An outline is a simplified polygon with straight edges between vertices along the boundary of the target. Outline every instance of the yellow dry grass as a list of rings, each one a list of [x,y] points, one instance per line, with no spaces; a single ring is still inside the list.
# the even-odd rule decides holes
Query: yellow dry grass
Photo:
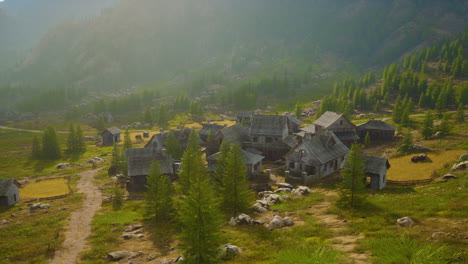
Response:
[[[431,178],[433,171],[442,168],[446,164],[451,162],[456,161],[461,154],[466,153],[466,151],[462,150],[450,150],[446,151],[429,152],[427,155],[433,161],[431,162],[415,163],[411,162],[411,158],[414,154],[393,158],[389,160],[391,167],[388,171],[388,180],[400,181],[422,180]]]
[[[29,199],[44,198],[62,195],[67,194],[69,191],[67,180],[62,178],[57,179],[43,180],[42,181],[31,183],[26,184],[23,188],[20,189],[20,197],[23,199]]]

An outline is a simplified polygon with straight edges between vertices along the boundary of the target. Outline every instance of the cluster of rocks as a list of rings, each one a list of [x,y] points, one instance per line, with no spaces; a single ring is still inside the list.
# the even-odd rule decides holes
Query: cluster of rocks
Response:
[[[102,141],[102,138],[99,136],[85,136],[84,139],[85,141],[89,141],[100,142]]]
[[[181,256],[180,256],[176,258],[171,260],[165,259],[160,260],[155,263],[156,264],[168,264],[179,263],[184,261],[184,258]]]
[[[264,222],[260,220],[256,220],[249,216],[250,215],[244,214],[243,213],[235,217],[231,217],[229,224],[230,226],[243,225],[263,225],[264,223]]]
[[[311,192],[310,188],[309,188],[305,186],[300,186],[297,188],[292,190],[291,192],[292,196],[305,196],[311,193]]]
[[[0,220],[0,226],[3,225],[9,224],[12,220],[10,219],[11,220],[7,220],[3,219],[5,220]]]
[[[463,162],[455,163],[452,167],[452,171],[460,170],[464,170],[464,169],[468,168],[468,161],[461,161]]]
[[[122,129],[139,128],[143,127],[150,128],[154,126],[156,126],[156,124],[145,123],[139,122],[135,122],[129,125],[125,125],[121,126]]]
[[[275,215],[274,215],[268,226],[268,230],[273,230],[278,229],[284,227],[293,226],[294,224],[294,223],[290,217],[286,217],[282,218],[281,216]]]
[[[111,252],[107,254],[107,259],[110,261],[119,261],[125,258],[126,258],[129,260],[134,259],[140,257],[144,255],[144,253],[140,251],[138,252],[133,252],[124,250],[122,251],[117,251]]]
[[[259,213],[263,213],[268,211],[272,205],[281,203],[283,201],[290,198],[289,195],[281,195],[281,196],[271,191],[265,191],[263,192],[259,192],[259,196],[260,200],[257,200],[255,204],[252,206],[252,210]]]
[[[227,260],[232,259],[240,254],[240,249],[236,246],[229,243],[224,245],[219,248],[219,257],[224,260]]]
[[[143,236],[141,228],[144,226],[142,225],[130,225],[122,234],[120,237],[126,240],[128,240],[134,238],[140,238],[145,237]]]
[[[37,203],[32,204],[29,208],[31,210],[29,211],[34,211],[42,209],[47,209],[51,208],[51,205],[49,204]]]
[[[94,157],[87,162],[87,163],[92,164],[98,164],[104,162],[105,160],[99,157]]]
[[[425,147],[421,145],[413,144],[412,146],[412,150],[415,152],[430,152],[433,150],[427,147]]]

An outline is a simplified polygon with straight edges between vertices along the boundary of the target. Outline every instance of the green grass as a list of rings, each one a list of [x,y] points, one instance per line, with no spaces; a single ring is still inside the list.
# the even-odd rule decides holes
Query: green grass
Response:
[[[338,261],[343,260],[343,253],[335,250],[328,246],[320,245],[313,245],[304,245],[297,247],[290,247],[283,250],[273,255],[273,258],[277,261],[274,263],[283,264],[328,264],[339,263]]]
[[[140,201],[127,201],[121,209],[117,211],[112,210],[111,204],[107,204],[103,206],[95,217],[92,222],[92,233],[88,239],[89,243],[90,241],[91,248],[84,252],[82,257],[83,263],[95,264],[102,263],[107,263],[104,256],[119,246],[120,242],[119,236],[126,228],[130,224],[142,220],[141,203]]]
[[[66,220],[74,209],[78,209],[81,205],[83,197],[81,194],[76,194],[66,198],[54,201],[46,202],[52,205],[51,209],[44,210],[40,210],[30,215],[28,209],[27,205],[20,203],[10,208],[2,208],[0,211],[0,219],[12,219],[12,222],[3,226],[0,230],[1,237],[0,242],[0,263],[4,264],[15,263],[47,263],[49,258],[53,256],[55,249],[59,249],[64,239],[64,231]],[[11,216],[11,213],[15,214],[15,218]],[[62,210],[59,208],[68,208]]]

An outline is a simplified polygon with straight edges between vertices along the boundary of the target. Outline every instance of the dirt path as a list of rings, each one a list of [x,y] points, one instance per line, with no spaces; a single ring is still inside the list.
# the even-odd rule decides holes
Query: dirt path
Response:
[[[86,197],[82,208],[71,215],[68,229],[65,234],[65,240],[63,244],[63,248],[57,251],[54,257],[49,264],[65,264],[63,263],[71,264],[76,263],[79,255],[85,246],[86,238],[91,234],[91,222],[96,211],[101,206],[102,198],[100,190],[93,183],[94,176],[98,173],[100,169],[94,169],[96,170],[91,170],[80,173],[81,177],[77,185],[80,193],[84,193]]]
[[[337,215],[327,213],[327,211],[331,206],[333,201],[338,195],[336,191],[317,189],[312,190],[324,194],[324,201],[318,203],[310,209],[310,214],[314,216],[322,222],[333,232],[332,242],[332,246],[336,249],[346,253],[349,257],[349,259],[346,263],[360,264],[369,263],[369,258],[367,254],[355,252],[355,248],[358,244],[358,240],[364,238],[364,235],[349,232],[349,228],[346,222],[341,219],[339,219]]]

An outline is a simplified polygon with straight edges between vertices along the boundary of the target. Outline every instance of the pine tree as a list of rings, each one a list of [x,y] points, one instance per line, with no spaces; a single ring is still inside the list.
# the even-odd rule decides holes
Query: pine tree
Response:
[[[43,135],[42,146],[42,157],[46,159],[47,160],[56,160],[60,158],[61,158],[61,153],[59,145],[55,128],[51,126],[47,127]]]
[[[464,108],[463,104],[460,103],[457,109],[456,118],[457,122],[462,123],[464,122]]]
[[[112,153],[111,167],[117,168],[116,169],[117,173],[121,173],[122,171],[122,166],[123,162],[121,152],[117,144],[118,143],[114,143]]]
[[[371,140],[369,132],[367,132],[365,137],[364,140],[364,144],[365,146],[369,146],[371,142]]]
[[[178,219],[182,229],[180,237],[182,241],[181,247],[184,252],[184,263],[195,264],[205,264],[218,263],[218,248],[220,245],[220,230],[222,222],[222,216],[219,210],[219,201],[216,197],[215,191],[207,173],[201,170],[198,170],[192,174],[190,180],[191,182],[186,192],[186,195],[182,195],[177,201],[177,207]]]
[[[182,156],[181,169],[179,176],[178,192],[181,194],[187,194],[191,184],[192,178],[199,174],[204,174],[204,167],[203,162],[201,158],[201,153],[199,147],[199,140],[198,136],[194,130],[192,130],[189,137],[187,148]]]
[[[76,154],[76,144],[75,140],[76,140],[75,130],[73,124],[70,124],[68,137],[67,141],[67,145],[66,154],[71,155]]]
[[[176,160],[180,160],[183,153],[182,147],[181,147],[179,142],[176,138],[173,132],[169,132],[169,133],[164,143],[164,147],[165,147],[168,154],[171,155],[172,158]]]
[[[153,122],[153,118],[151,110],[149,106],[147,107],[146,107],[144,115],[144,121],[147,123],[152,124]]]
[[[423,126],[421,130],[421,135],[426,139],[427,139],[432,136],[433,132],[433,117],[432,113],[428,111],[429,112],[426,112],[425,118],[423,122]]]
[[[147,211],[149,215],[153,214],[159,219],[169,219],[173,210],[172,201],[173,196],[174,192],[172,184],[170,180],[167,175],[162,175],[159,165],[157,161],[153,161],[151,167],[150,173],[147,177],[147,190],[145,194],[145,202]]]
[[[353,207],[353,208],[361,204],[365,199],[366,190],[365,183],[366,178],[363,158],[360,152],[361,150],[359,144],[353,144],[347,158],[343,169],[341,173],[341,176],[343,180],[340,187],[340,197],[339,202],[341,205]]]
[[[37,160],[41,159],[42,153],[40,142],[38,136],[34,136],[32,144],[32,151],[31,155],[32,159]]]
[[[233,144],[231,147],[227,157],[224,177],[222,178],[223,182],[222,187],[222,195],[223,199],[222,203],[222,207],[228,214],[233,215],[244,211],[248,209],[250,201],[250,192],[248,186],[247,172],[246,165],[243,159],[241,148],[238,144]]]
[[[86,143],[80,125],[77,125],[76,134],[75,132],[76,138],[75,137],[77,152],[79,154],[84,154],[86,151]]]
[[[411,153],[413,149],[413,139],[412,135],[410,131],[407,131],[404,135],[403,139],[399,142],[397,150],[399,153],[404,154]]]
[[[221,189],[224,187],[224,178],[226,174],[228,155],[230,153],[231,147],[229,143],[225,141],[221,144],[220,148],[220,152],[218,157],[217,157],[215,169],[215,176],[214,174],[215,179],[218,183]]]
[[[131,137],[130,133],[128,129],[127,128],[124,135],[124,139],[123,150],[132,148],[132,144]]]
[[[397,124],[400,124],[401,120],[402,108],[401,102],[401,98],[399,94],[396,100],[392,115],[392,117],[393,121]]]

